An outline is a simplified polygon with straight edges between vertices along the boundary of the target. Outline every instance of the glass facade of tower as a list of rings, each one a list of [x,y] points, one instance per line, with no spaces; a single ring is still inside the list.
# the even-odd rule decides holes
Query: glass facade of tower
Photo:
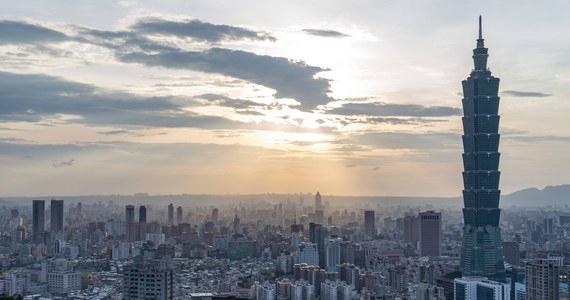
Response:
[[[498,150],[500,136],[498,132],[499,118],[498,112],[499,102],[498,92],[499,84],[499,78],[493,77],[487,67],[488,49],[484,47],[481,29],[481,19],[479,19],[479,38],[477,42],[477,46],[473,51],[474,69],[468,78],[462,82],[464,96],[462,101],[464,114],[462,119],[464,131],[463,140],[464,151],[463,156],[464,169],[463,176],[464,188],[463,192],[464,204],[463,214],[464,218],[463,239],[461,258],[461,265],[463,272],[463,276],[484,276],[494,280],[504,282],[505,278],[501,232],[499,225],[500,214],[499,203],[500,194],[499,185],[500,172],[498,171],[500,154]]]

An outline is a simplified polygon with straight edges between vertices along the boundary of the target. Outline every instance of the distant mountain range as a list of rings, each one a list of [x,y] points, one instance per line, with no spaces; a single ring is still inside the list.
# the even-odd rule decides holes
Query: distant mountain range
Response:
[[[168,205],[164,203],[172,203],[176,205],[191,206],[210,206],[250,204],[255,204],[262,208],[272,208],[276,202],[285,202],[290,201],[298,204],[303,197],[304,205],[313,205],[314,194],[265,194],[243,195],[226,194],[220,195],[156,195],[136,194],[134,195],[108,195],[74,196],[56,197],[73,203],[80,202],[87,204],[97,202],[105,204],[112,200],[116,205],[137,204]],[[323,201],[327,201],[334,205],[340,205],[349,207],[355,205],[373,207],[377,205],[386,206],[400,205],[405,206],[432,206],[436,208],[453,207],[460,208],[463,204],[462,197],[406,197],[384,196],[345,196],[323,195]],[[523,189],[501,197],[501,207],[520,206],[559,206],[570,205],[570,184],[565,185],[548,186],[541,190],[536,188]],[[0,201],[0,206],[23,205],[29,205],[32,199],[50,199],[54,197],[2,197]]]
[[[570,187],[569,183],[564,185],[552,186],[548,186],[541,190],[536,188],[531,188],[525,189],[503,196],[501,199],[502,206],[549,206],[547,205],[558,206],[570,205]]]

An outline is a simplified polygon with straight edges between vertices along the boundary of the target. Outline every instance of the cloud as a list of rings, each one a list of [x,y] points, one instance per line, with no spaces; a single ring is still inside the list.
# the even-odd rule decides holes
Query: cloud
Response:
[[[2,20],[0,22],[0,44],[40,44],[50,42],[62,42],[70,39],[66,34],[44,27],[27,23],[14,21]]]
[[[181,108],[188,105],[200,105],[189,99],[184,99],[183,103],[178,99],[171,97],[144,97],[128,93],[115,93],[90,85],[68,81],[52,76],[32,74],[19,74],[0,72],[0,122],[20,121],[25,122],[38,122],[45,119],[64,115],[79,116],[65,119],[69,122],[104,125],[132,125],[150,127],[186,127],[209,128],[229,128],[245,126],[244,123],[232,121],[222,117],[200,115],[185,111]]]
[[[11,36],[17,33],[15,29],[10,30],[10,36],[2,32],[0,36],[10,43],[33,43],[38,42],[72,40],[76,42],[96,45],[114,51],[116,59],[124,63],[138,63],[148,66],[190,70],[219,74],[261,85],[275,90],[275,98],[293,98],[301,104],[298,108],[306,111],[334,100],[327,95],[330,91],[330,79],[315,77],[321,72],[328,71],[328,69],[309,65],[302,61],[297,61],[282,57],[256,54],[252,52],[215,47],[199,51],[186,51],[169,44],[155,41],[144,34],[156,33],[190,37],[203,40],[212,41],[243,39],[271,40],[275,39],[265,33],[227,25],[217,25],[196,20],[185,22],[179,22],[156,19],[151,19],[134,24],[133,31],[106,31],[74,26],[75,35],[69,37],[63,33],[37,26],[19,22],[5,21],[5,27],[17,29],[25,33],[17,37]],[[44,46],[31,49],[35,54],[39,52],[54,56],[69,56],[73,53]]]
[[[312,35],[324,37],[338,38],[349,37],[349,35],[338,31],[333,30],[321,29],[303,29],[303,32]]]
[[[328,79],[314,77],[319,73],[328,70],[322,68],[308,65],[301,61],[294,61],[286,58],[255,54],[250,52],[220,48],[212,48],[201,52],[172,49],[151,54],[143,52],[117,53],[119,60],[126,63],[140,63],[145,65],[175,69],[187,69],[220,74],[248,81],[275,89],[275,98],[291,98],[299,101],[301,109],[313,109],[318,105],[325,104],[333,100],[327,94],[330,90],[330,83]]]
[[[264,106],[264,104],[258,103],[250,100],[238,99],[232,98],[224,95],[209,93],[200,95],[192,97],[195,99],[202,99],[207,100],[212,103],[210,104],[238,109],[247,109],[258,106]]]
[[[71,159],[67,161],[60,161],[62,162],[55,161],[53,162],[52,167],[56,168],[65,167],[70,167],[74,165],[75,159]]]
[[[353,164],[347,164],[346,163],[345,168],[353,168],[357,165]]]
[[[507,91],[502,91],[502,94],[506,94],[515,97],[529,97],[540,98],[549,97],[553,95],[551,94],[544,93],[538,92],[529,92],[521,91],[509,90],[505,90]]]
[[[275,42],[276,38],[265,32],[255,31],[240,27],[225,25],[218,25],[201,21],[196,19],[183,21],[172,21],[154,18],[142,19],[130,27],[139,33],[146,34],[171,35],[182,38],[190,38],[194,41],[216,43],[226,41],[243,40],[243,39]]]
[[[543,136],[521,135],[505,135],[504,137],[505,139],[517,141],[529,143],[548,142],[563,142],[565,143],[570,142],[570,136]]]
[[[379,116],[398,116],[421,117],[443,117],[461,115],[461,109],[459,108],[443,106],[427,106],[412,104],[395,104],[376,102],[374,103],[350,103],[344,104],[340,107],[328,111],[329,113],[341,115],[356,115]]]

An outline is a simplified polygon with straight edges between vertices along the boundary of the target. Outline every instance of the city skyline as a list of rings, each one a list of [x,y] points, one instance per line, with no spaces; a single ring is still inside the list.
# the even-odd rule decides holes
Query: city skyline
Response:
[[[0,6],[0,161],[5,171],[0,177],[1,196],[15,196],[149,193],[153,194],[288,193],[320,191],[338,195],[459,196],[461,189],[461,93],[459,82],[469,70],[471,42],[476,33],[475,18],[482,13],[486,23],[485,37],[493,44],[492,66],[505,79],[501,84],[501,144],[502,189],[506,194],[523,188],[569,183],[570,175],[565,169],[570,138],[565,131],[569,76],[565,54],[570,47],[565,37],[569,23],[564,13],[570,6],[567,2],[555,1],[545,7],[526,2],[509,5],[487,1],[480,3],[428,2],[415,4],[363,1],[348,6],[338,2],[236,3],[216,2],[102,1],[91,5],[5,1]]]

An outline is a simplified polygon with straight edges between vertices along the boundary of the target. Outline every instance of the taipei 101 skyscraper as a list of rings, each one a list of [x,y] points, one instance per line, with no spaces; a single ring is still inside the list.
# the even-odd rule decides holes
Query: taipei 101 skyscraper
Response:
[[[482,35],[481,17],[479,17],[479,37],[477,41],[477,46],[473,51],[474,69],[468,78],[462,82],[464,96],[462,101],[464,114],[462,119],[464,132],[463,139],[464,152],[463,157],[464,169],[463,176],[464,188],[463,192],[464,204],[463,214],[464,218],[463,239],[461,258],[461,265],[464,276],[484,276],[492,280],[505,282],[505,275],[501,231],[499,227],[500,212],[499,205],[500,192],[499,187],[499,181],[500,173],[498,169],[500,154],[498,150],[500,136],[498,132],[499,118],[498,112],[499,102],[498,92],[499,84],[499,78],[493,77],[487,67],[488,49],[484,47],[484,42]]]

